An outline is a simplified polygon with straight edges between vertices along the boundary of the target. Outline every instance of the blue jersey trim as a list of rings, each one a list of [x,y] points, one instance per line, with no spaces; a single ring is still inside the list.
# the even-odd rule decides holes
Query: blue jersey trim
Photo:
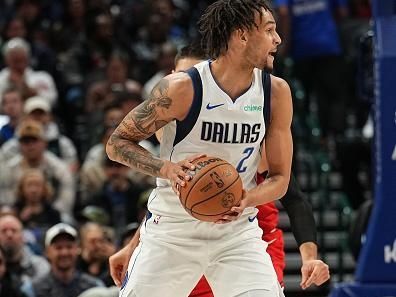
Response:
[[[262,82],[264,94],[264,104],[263,113],[265,125],[265,136],[267,133],[267,131],[270,124],[271,110],[271,74],[265,71],[262,71]]]
[[[194,93],[193,100],[189,111],[185,119],[181,121],[176,121],[176,134],[173,145],[174,146],[183,140],[190,132],[194,126],[197,120],[200,113],[202,102],[202,95],[203,91],[202,82],[200,75],[198,71],[194,66],[185,72],[190,76],[193,84]]]

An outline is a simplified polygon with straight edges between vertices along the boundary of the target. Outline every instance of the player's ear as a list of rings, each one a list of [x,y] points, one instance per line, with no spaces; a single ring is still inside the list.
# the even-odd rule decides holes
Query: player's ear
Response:
[[[244,43],[247,41],[247,31],[242,29],[238,29],[237,31],[238,39]]]

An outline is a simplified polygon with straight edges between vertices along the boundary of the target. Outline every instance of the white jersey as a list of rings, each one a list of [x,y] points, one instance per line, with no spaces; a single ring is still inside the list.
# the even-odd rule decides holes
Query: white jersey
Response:
[[[221,158],[234,165],[241,177],[245,189],[250,189],[256,186],[256,174],[261,155],[261,145],[266,132],[265,117],[269,108],[270,98],[264,98],[263,75],[270,76],[259,69],[255,69],[251,86],[234,101],[226,94],[216,82],[211,72],[210,61],[205,61],[196,65],[187,72],[192,79],[194,88],[194,98],[188,114],[184,120],[172,122],[165,126],[160,148],[160,158],[176,162],[185,159],[195,154],[202,153]],[[149,198],[148,205],[148,210],[156,215],[191,218],[184,209],[171,188],[169,180],[157,178],[157,187]],[[256,211],[252,208],[245,211],[249,212]]]

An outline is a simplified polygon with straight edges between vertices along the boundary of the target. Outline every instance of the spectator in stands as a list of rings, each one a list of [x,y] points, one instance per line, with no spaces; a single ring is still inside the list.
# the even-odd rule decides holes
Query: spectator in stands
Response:
[[[44,6],[42,1],[38,0],[20,0],[15,3],[16,13],[24,22],[28,31],[28,36],[32,36],[36,30],[44,20],[44,15],[41,14],[43,10]]]
[[[0,146],[8,140],[12,138],[14,135],[15,130],[21,119],[23,115],[23,108],[24,102],[20,92],[17,88],[12,87],[6,90],[5,90],[3,94],[1,95],[2,99],[0,99],[1,105],[1,111],[4,115],[8,116],[8,123],[1,127],[0,132]]]
[[[143,91],[142,95],[144,100],[148,99],[151,91],[158,82],[165,76],[171,73],[174,67],[174,60],[177,53],[177,48],[171,43],[168,42],[161,45],[160,52],[156,60],[157,68],[157,72],[144,84]]]
[[[30,47],[24,39],[16,37],[9,40],[3,47],[3,53],[5,61],[7,67],[0,71],[0,95],[8,88],[12,86],[19,88],[22,94],[25,99],[35,95],[39,95],[46,99],[51,105],[55,105],[57,98],[57,91],[52,77],[47,72],[41,71],[35,71],[30,68]]]
[[[60,213],[52,207],[51,202],[52,202],[53,194],[52,188],[42,172],[38,169],[30,169],[25,171],[18,183],[15,207],[18,216],[21,220],[25,228],[31,230],[36,236],[38,242],[42,242],[43,235],[48,228],[60,222]]]
[[[31,292],[31,283],[40,278],[49,272],[50,267],[46,259],[41,256],[36,255],[32,253],[28,246],[25,245],[23,237],[23,227],[21,221],[16,217],[12,215],[5,215],[0,218],[0,245],[4,251],[8,270],[12,278],[15,285],[22,288],[26,292]]]
[[[6,262],[6,258],[5,253],[2,247],[0,245],[0,297],[26,297],[26,295],[22,292],[20,288],[16,286],[17,284],[13,281],[11,276],[7,268]]]
[[[114,30],[114,20],[112,15],[106,12],[101,12],[95,15],[90,29],[92,33],[88,35],[88,41],[87,39],[89,58],[89,68],[91,71],[91,76],[95,76],[98,74],[94,72],[105,70],[107,63],[113,52],[117,49],[123,49],[127,46],[123,44],[123,40],[119,38],[116,38],[117,31]]]
[[[104,127],[101,141],[89,149],[88,153],[87,153],[83,164],[82,164],[79,176],[79,201],[80,207],[87,204],[90,195],[97,192],[101,189],[106,178],[104,170],[104,161],[106,157],[105,148],[105,144],[115,128],[115,126],[111,126],[109,127]]]
[[[43,171],[45,175],[50,182],[55,191],[53,207],[62,213],[62,220],[70,220],[72,216],[72,212],[75,196],[75,186],[73,177],[66,163],[45,149],[47,145],[43,127],[40,123],[29,119],[22,122],[18,127],[16,134],[18,138],[21,153],[11,159],[6,161],[0,173],[0,198],[3,203],[11,205],[15,204],[15,188],[25,170],[32,168],[38,168]]]
[[[33,282],[33,286],[36,297],[76,297],[84,291],[90,288],[104,285],[100,280],[78,270],[76,264],[79,252],[78,233],[72,226],[62,223],[60,223],[47,230],[45,237],[45,242],[46,254],[51,266],[51,271]]]
[[[115,285],[110,275],[109,268],[108,259],[116,250],[115,244],[107,238],[103,227],[97,223],[91,222],[86,222],[80,229],[81,251],[77,265],[78,269],[90,275],[100,279],[108,286]]]
[[[110,57],[107,63],[105,80],[99,81],[95,83],[89,88],[86,103],[86,111],[88,114],[94,112],[103,110],[108,105],[112,103],[116,100],[116,93],[123,92],[139,93],[142,91],[142,87],[139,82],[136,81],[129,78],[128,72],[130,68],[129,58],[124,52],[118,51],[114,51]]]
[[[28,37],[28,29],[27,29],[23,18],[20,17],[20,15],[16,14],[5,23],[3,30],[3,38],[5,42],[13,38],[18,37],[28,41],[30,45],[31,49],[31,65],[33,69],[45,71],[53,75],[55,74],[55,58],[54,51],[46,44],[41,39],[35,36],[38,36],[37,31],[33,32],[34,34]]]
[[[126,224],[138,221],[138,201],[140,196],[143,191],[147,190],[147,186],[132,181],[129,175],[129,168],[117,162],[115,162],[106,157],[104,163],[104,168],[106,179],[102,187],[98,192],[91,195],[87,205],[94,205],[99,206],[108,211],[111,221],[111,225],[116,229],[116,233],[119,234]]]
[[[47,150],[51,152],[68,164],[69,168],[71,172],[76,172],[78,168],[78,161],[76,148],[71,140],[66,136],[61,133],[59,127],[53,118],[50,104],[43,98],[39,96],[35,96],[27,99],[23,108],[26,118],[40,122],[43,126],[45,135],[45,139],[47,143]],[[14,156],[19,153],[19,145],[18,140],[14,138],[5,143],[2,149],[4,159],[10,159]]]
[[[327,136],[341,133],[345,126],[345,115],[348,98],[346,89],[344,64],[336,20],[333,15],[340,19],[347,15],[346,1],[321,0],[317,1],[310,0],[306,1],[288,0],[274,0],[274,5],[278,11],[279,18],[278,27],[283,41],[279,51],[283,56],[291,56],[295,62],[295,71],[297,76],[301,81],[308,97],[306,108],[308,113],[309,103],[316,95],[317,100],[319,121],[323,136],[325,141]]]

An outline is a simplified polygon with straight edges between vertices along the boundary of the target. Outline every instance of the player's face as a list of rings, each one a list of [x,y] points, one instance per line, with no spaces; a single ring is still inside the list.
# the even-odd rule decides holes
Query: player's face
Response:
[[[201,62],[203,60],[198,60],[200,59],[185,57],[187,58],[183,58],[179,59],[175,66],[175,72],[185,71],[187,70],[193,66]]]
[[[281,40],[276,30],[276,23],[273,16],[271,12],[264,10],[261,18],[257,14],[256,21],[257,26],[258,24],[258,29],[254,28],[247,34],[248,40],[246,47],[246,51],[245,55],[247,60],[255,67],[261,69],[268,68],[273,69],[274,55],[277,50],[277,48],[280,44]]]

